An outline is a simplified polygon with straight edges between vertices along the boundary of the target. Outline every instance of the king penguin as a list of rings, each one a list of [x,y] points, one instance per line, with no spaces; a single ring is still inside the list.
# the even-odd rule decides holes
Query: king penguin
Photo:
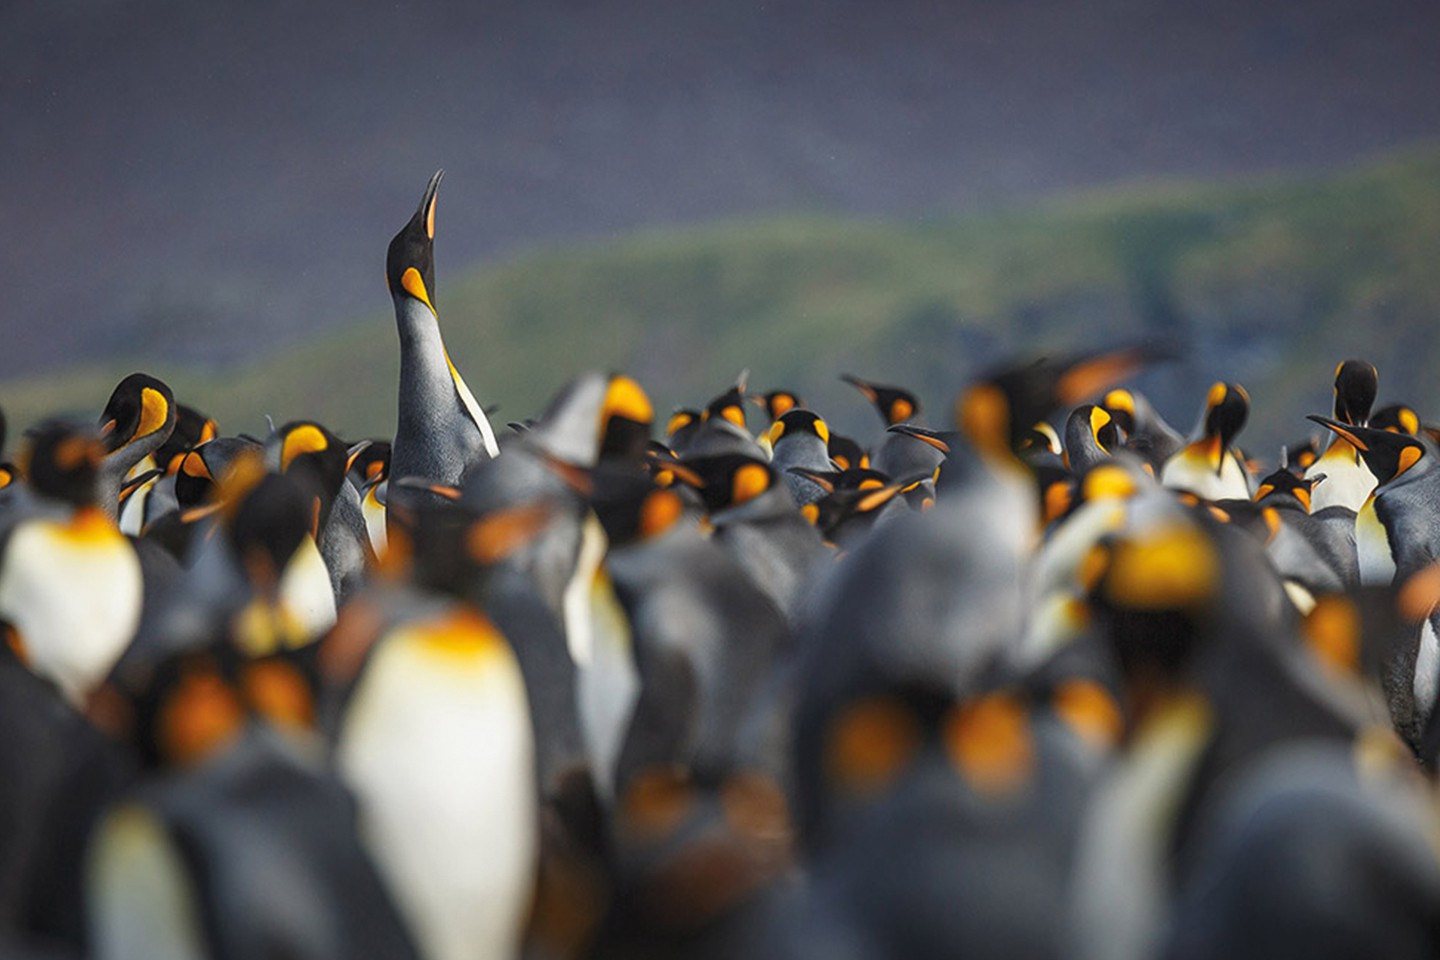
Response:
[[[1209,390],[1204,411],[1192,440],[1169,458],[1161,471],[1161,483],[1168,488],[1188,491],[1206,500],[1250,499],[1249,480],[1241,460],[1231,446],[1245,424],[1249,414],[1250,402],[1245,389],[1237,384],[1217,382]]]
[[[1334,435],[1324,453],[1306,469],[1305,477],[1310,478],[1323,473],[1326,481],[1314,488],[1311,509],[1317,512],[1331,506],[1340,506],[1359,512],[1375,485],[1375,479],[1356,449],[1340,435]],[[1366,361],[1348,360],[1337,366],[1334,381],[1334,420],[1354,426],[1366,426],[1377,391],[1378,375],[1375,367]]]
[[[333,760],[340,775],[357,797],[359,834],[427,960],[457,960],[517,956],[534,886],[539,808],[536,792],[535,743],[525,682],[510,643],[489,616],[475,605],[435,591],[434,580],[464,581],[484,559],[503,554],[515,537],[512,525],[483,518],[472,523],[457,506],[425,504],[416,517],[414,583],[383,584],[357,595],[322,645],[318,667],[326,681],[323,715],[333,736]]]
[[[177,410],[171,389],[160,380],[142,373],[135,373],[126,377],[116,386],[101,415],[101,431],[106,450],[97,482],[96,501],[109,518],[119,521],[122,483],[132,469],[157,451],[173,432],[177,421]]]
[[[390,243],[387,255],[387,281],[394,306],[400,341],[400,372],[397,428],[392,445],[390,474],[391,478],[420,477],[433,483],[456,484],[467,469],[482,459],[498,457],[499,448],[490,422],[448,355],[441,335],[435,301],[434,240],[436,193],[444,171],[437,171],[430,181],[415,214]],[[399,492],[392,484],[392,497]]]
[[[793,466],[815,471],[828,471],[834,467],[828,452],[829,430],[824,420],[810,410],[798,408],[781,415],[771,426],[768,435],[772,452],[771,460],[775,472],[782,477],[796,503],[801,506],[818,500],[827,493],[820,485],[805,477],[787,472]]]
[[[29,487],[38,501],[33,511],[10,526],[0,543],[0,619],[12,627],[11,645],[35,672],[55,683],[73,705],[83,703],[86,694],[103,678],[124,650],[139,624],[143,594],[142,570],[136,551],[95,501],[97,482],[105,446],[95,429],[53,420],[33,430],[25,455]]]

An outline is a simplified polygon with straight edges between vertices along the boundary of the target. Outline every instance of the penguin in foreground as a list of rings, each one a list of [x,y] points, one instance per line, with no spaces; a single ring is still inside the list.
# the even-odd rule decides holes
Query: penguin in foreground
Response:
[[[22,458],[27,462],[28,486],[35,498],[31,510],[10,509],[6,517],[8,528],[0,532],[0,620],[8,624],[10,646],[31,669],[55,684],[72,704],[82,704],[87,693],[104,678],[131,640],[140,621],[144,586],[140,561],[133,547],[96,501],[98,479],[104,456],[104,444],[95,428],[53,420],[33,430]]]
[[[193,652],[155,665],[167,688],[151,729],[159,748],[158,767],[99,820],[85,862],[86,925],[91,957],[119,960],[141,957],[282,957],[328,960],[347,958],[419,958],[408,932],[356,838],[354,803],[334,777],[318,771],[273,730],[251,718],[240,695],[209,657]]]
[[[511,645],[482,609],[434,589],[440,583],[462,591],[485,559],[501,556],[513,545],[514,528],[503,519],[471,521],[458,507],[425,506],[410,529],[419,534],[411,583],[386,584],[357,596],[323,642],[318,663],[326,684],[325,726],[331,733],[334,768],[356,797],[359,835],[427,960],[515,956],[519,947],[536,875],[538,815],[533,731],[525,683]]]
[[[436,484],[456,484],[474,463],[500,454],[496,438],[486,415],[451,360],[441,337],[435,297],[434,241],[436,194],[444,171],[437,171],[430,181],[414,215],[389,244],[386,265],[387,284],[392,297],[400,340],[400,369],[398,419],[391,452],[391,478],[419,477]]]

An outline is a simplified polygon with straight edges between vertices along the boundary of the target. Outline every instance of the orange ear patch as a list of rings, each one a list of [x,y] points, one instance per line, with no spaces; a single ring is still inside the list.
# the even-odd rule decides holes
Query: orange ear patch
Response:
[[[957,707],[947,718],[944,728],[945,745],[953,763],[971,785],[983,793],[995,795],[1012,793],[1029,783],[1034,768],[1034,748],[1024,707],[1013,695],[1001,693],[987,695]]]
[[[887,699],[873,698],[859,701],[851,705],[833,724],[825,750],[825,768],[829,779],[852,791],[868,792],[880,789],[895,780],[907,765],[920,743],[922,734],[918,719],[900,703]]]

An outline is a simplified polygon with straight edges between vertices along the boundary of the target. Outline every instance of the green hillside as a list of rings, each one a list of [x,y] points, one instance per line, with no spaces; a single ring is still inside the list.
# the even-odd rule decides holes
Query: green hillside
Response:
[[[1367,356],[1381,368],[1381,400],[1405,398],[1431,414],[1440,409],[1440,380],[1431,373],[1440,324],[1440,153],[1426,150],[1330,178],[1219,185],[1162,184],[1068,196],[1033,208],[959,220],[883,224],[796,216],[645,233],[616,241],[541,252],[459,275],[445,257],[444,207],[438,225],[438,304],[450,353],[483,404],[500,404],[499,421],[531,415],[564,380],[585,367],[620,368],[637,375],[663,407],[702,401],[749,367],[752,389],[793,386],[846,430],[874,431],[862,400],[836,378],[841,371],[913,385],[929,405],[932,421],[946,421],[949,401],[971,371],[1017,350],[1066,350],[1158,333],[1172,339],[1186,358],[1141,382],[1177,424],[1190,426],[1209,382],[1221,376],[1245,383],[1257,407],[1245,439],[1258,448],[1309,432],[1301,414],[1328,409],[1330,372],[1344,356]],[[387,302],[351,329],[241,369],[208,371],[138,358],[0,385],[0,400],[15,426],[52,410],[99,410],[111,386],[133,368],[167,378],[182,398],[215,414],[228,431],[260,431],[266,412],[280,420],[314,415],[348,436],[388,433],[394,419],[397,344]],[[389,237],[376,237],[377,262]]]

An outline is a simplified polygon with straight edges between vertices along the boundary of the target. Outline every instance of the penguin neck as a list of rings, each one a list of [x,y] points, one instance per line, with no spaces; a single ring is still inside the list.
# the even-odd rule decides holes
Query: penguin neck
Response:
[[[168,438],[170,430],[158,429],[148,435],[135,439],[107,455],[101,461],[96,480],[96,502],[111,520],[118,522],[120,511],[120,494],[124,481],[134,467],[157,450]]]
[[[398,417],[392,452],[392,476],[418,476],[444,483],[457,483],[464,466],[458,456],[446,458],[446,462],[435,462],[436,439],[454,431],[456,424],[455,413],[460,404],[437,318],[423,303],[408,297],[396,299],[395,307],[400,343],[400,368]]]

